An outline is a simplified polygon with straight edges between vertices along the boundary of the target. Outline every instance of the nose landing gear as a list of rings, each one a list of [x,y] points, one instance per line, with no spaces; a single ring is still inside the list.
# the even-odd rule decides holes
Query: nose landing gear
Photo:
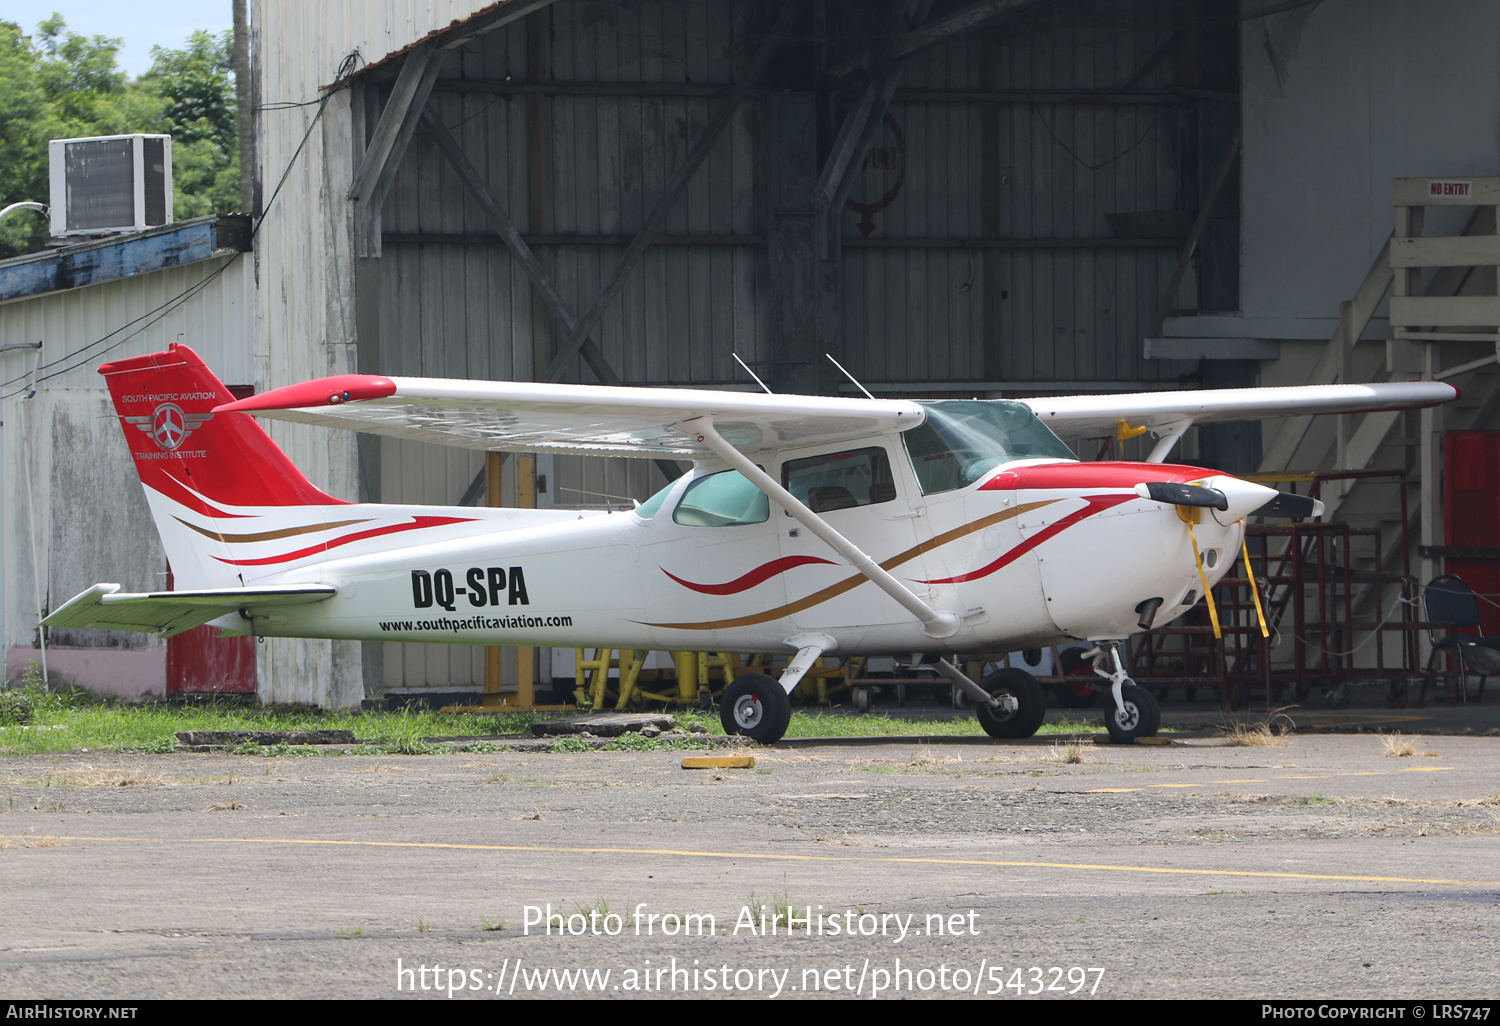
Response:
[[[1128,677],[1119,657],[1117,640],[1099,643],[1084,656],[1092,660],[1095,674],[1108,681],[1110,686],[1101,695],[1106,728],[1113,743],[1132,744],[1137,738],[1154,736],[1160,727],[1160,710],[1156,699],[1146,690],[1138,686]]]

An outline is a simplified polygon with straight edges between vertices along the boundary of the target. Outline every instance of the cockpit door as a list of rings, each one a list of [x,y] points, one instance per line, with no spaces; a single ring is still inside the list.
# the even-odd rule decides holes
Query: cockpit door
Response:
[[[913,568],[917,540],[906,476],[893,473],[891,449],[883,444],[843,450],[810,450],[788,453],[779,472],[784,487],[869,556],[903,580]],[[856,630],[890,624],[909,624],[912,616],[787,513],[773,505],[773,518],[778,526],[790,616],[800,630]],[[906,555],[901,564],[891,565],[888,561]]]

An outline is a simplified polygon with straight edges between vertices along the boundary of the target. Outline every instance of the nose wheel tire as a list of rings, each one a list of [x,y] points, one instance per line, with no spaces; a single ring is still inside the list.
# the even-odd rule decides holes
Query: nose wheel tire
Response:
[[[1045,703],[1040,685],[1031,674],[1017,668],[1002,668],[983,679],[981,685],[986,692],[997,696],[1007,694],[1015,698],[1017,705],[1014,711],[1006,712],[983,704],[976,707],[978,722],[989,736],[1002,739],[1019,739],[1033,736],[1041,725],[1045,715]]]
[[[783,737],[789,724],[791,712],[789,696],[774,679],[764,674],[755,673],[740,676],[724,691],[721,706],[721,722],[726,734],[746,736],[763,744],[771,744]]]
[[[1154,736],[1158,731],[1160,723],[1160,710],[1156,699],[1145,689],[1133,684],[1125,684],[1122,689],[1123,704],[1117,708],[1114,702],[1111,689],[1100,687],[1106,728],[1112,741],[1119,744],[1131,744],[1138,738]]]

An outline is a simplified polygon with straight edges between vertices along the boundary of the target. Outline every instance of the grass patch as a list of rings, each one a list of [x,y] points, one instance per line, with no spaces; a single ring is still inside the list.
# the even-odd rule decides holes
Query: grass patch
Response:
[[[1237,722],[1226,728],[1221,728],[1226,745],[1233,747],[1281,747],[1288,743],[1285,737],[1274,733],[1268,723],[1249,725]]]
[[[1393,734],[1382,736],[1385,757],[1410,757],[1419,756],[1433,758],[1438,756],[1437,751],[1419,751],[1417,745],[1418,737],[1406,737],[1398,732]]]
[[[177,750],[176,732],[191,731],[351,729],[363,744],[343,751],[347,755],[415,755],[453,752],[452,746],[431,744],[426,738],[499,734],[530,736],[532,723],[557,717],[555,712],[489,714],[445,713],[432,710],[372,711],[326,711],[296,706],[261,706],[213,702],[191,705],[169,703],[125,704],[107,700],[79,688],[52,690],[29,684],[0,694],[24,694],[28,729],[0,726],[0,756],[73,751],[141,750],[156,754]],[[786,737],[983,736],[975,717],[921,719],[893,714],[853,715],[801,707],[793,712]],[[652,739],[633,733],[610,742],[615,750],[668,751],[709,748],[708,734],[688,732],[677,737]],[[318,749],[302,746],[244,744],[235,748],[235,754],[278,757],[320,754]],[[1101,722],[1066,719],[1042,724],[1039,734],[1068,736],[1102,731]],[[717,715],[677,709],[683,730],[699,722],[713,735],[721,732]],[[504,747],[486,740],[467,744],[469,754],[504,752]],[[581,751],[578,740],[552,745],[553,751]]]
[[[1087,761],[1085,750],[1093,746],[1079,743],[1072,743],[1066,745],[1054,744],[1050,746],[1046,754],[1042,757],[1043,761],[1054,762],[1065,764],[1081,764]]]
[[[1317,806],[1334,805],[1339,800],[1335,797],[1329,796],[1322,792],[1314,792],[1305,800],[1305,804],[1309,806]]]
[[[194,730],[292,730],[345,729],[372,743],[354,754],[424,754],[428,751],[450,751],[446,746],[430,746],[424,739],[430,737],[499,734],[529,734],[532,723],[556,714],[518,712],[503,714],[443,713],[431,710],[373,711],[327,711],[295,706],[255,706],[213,702],[190,706],[165,703],[136,705],[106,701],[80,688],[53,691],[27,686],[32,730],[0,729],[0,754],[32,754],[64,751],[141,749],[151,752],[169,752],[177,749],[176,732]],[[279,746],[248,745],[235,750],[240,754],[269,755],[316,754],[305,746],[284,746],[287,751],[271,751]]]
[[[788,893],[784,892],[761,899],[752,891],[746,904],[756,919],[762,920],[769,926],[777,930],[809,929],[805,911],[793,921],[795,910]]]
[[[97,769],[89,768],[72,770],[66,769],[50,773],[41,783],[47,787],[120,787],[162,785],[169,783],[165,777],[155,774],[146,774],[134,769]]]

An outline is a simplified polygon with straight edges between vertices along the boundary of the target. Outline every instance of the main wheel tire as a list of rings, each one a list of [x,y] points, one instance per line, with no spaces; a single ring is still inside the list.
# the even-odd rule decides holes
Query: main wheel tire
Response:
[[[1010,694],[1017,700],[1017,709],[1007,714],[986,705],[978,705],[976,710],[979,723],[990,737],[1005,739],[1019,739],[1033,736],[1041,725],[1045,715],[1045,703],[1040,685],[1032,675],[1017,668],[1003,668],[984,678],[981,687],[992,695]]]
[[[1160,722],[1160,711],[1155,699],[1148,691],[1132,683],[1122,687],[1123,706],[1116,707],[1111,689],[1101,688],[1101,700],[1104,706],[1105,725],[1112,741],[1119,744],[1132,744],[1137,738],[1152,736],[1158,731]]]
[[[1345,709],[1350,705],[1352,698],[1352,693],[1347,683],[1340,683],[1327,693],[1326,701],[1330,709],[1337,710]]]
[[[721,723],[726,733],[746,736],[763,744],[772,744],[784,735],[789,724],[791,712],[789,696],[775,680],[764,674],[754,673],[738,677],[724,692],[721,707]]]

